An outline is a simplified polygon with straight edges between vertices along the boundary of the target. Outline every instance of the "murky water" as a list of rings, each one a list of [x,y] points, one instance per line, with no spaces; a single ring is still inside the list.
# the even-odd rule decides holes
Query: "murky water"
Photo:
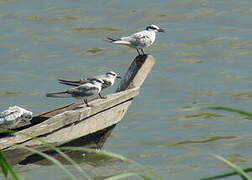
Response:
[[[213,106],[226,106],[251,111],[252,97],[252,72],[252,32],[252,0],[167,0],[149,1],[145,0],[135,1],[86,1],[46,0],[42,1],[20,0],[0,0],[0,50],[1,54],[0,65],[0,108],[5,109],[11,105],[20,105],[35,112],[44,111],[75,101],[71,99],[67,100],[47,99],[44,94],[49,91],[58,91],[65,87],[57,84],[56,78],[78,79],[82,77],[103,73],[109,70],[113,70],[121,74],[125,73],[131,61],[136,55],[135,50],[125,47],[112,45],[103,41],[107,36],[118,37],[140,30],[151,24],[157,24],[167,30],[166,34],[158,34],[157,41],[154,46],[145,50],[156,58],[157,62],[152,72],[146,80],[139,96],[135,99],[122,123],[117,126],[103,149],[121,154],[140,163],[154,168],[164,179],[177,180],[192,180],[230,170],[217,160],[211,157],[212,152],[230,159],[238,165],[245,167],[252,165],[251,136],[252,121],[235,114],[207,109]],[[136,168],[132,164],[113,162],[102,163],[98,166],[90,166],[84,163],[80,164],[99,180],[108,175],[123,172],[132,171]],[[26,166],[16,168],[22,176],[32,179],[47,179],[66,179],[57,167]],[[113,92],[113,88],[106,92]]]

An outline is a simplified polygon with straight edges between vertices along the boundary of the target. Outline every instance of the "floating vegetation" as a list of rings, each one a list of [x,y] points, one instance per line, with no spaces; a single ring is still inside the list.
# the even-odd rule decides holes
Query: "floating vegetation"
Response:
[[[110,27],[79,27],[77,28],[73,28],[73,30],[78,32],[87,31],[119,31],[121,30],[116,28]]]
[[[103,49],[97,48],[92,48],[85,51],[90,54],[96,54],[102,51],[103,51]]]
[[[235,136],[213,136],[206,139],[198,140],[191,140],[183,141],[171,144],[169,145],[174,145],[175,147],[175,145],[190,144],[196,144],[194,143],[198,144],[212,142],[221,140],[226,139],[233,139],[238,137]]]
[[[201,112],[199,113],[185,116],[187,117],[185,118],[200,118],[207,119],[217,117],[222,117],[224,116],[216,113],[208,112]]]
[[[247,117],[247,119],[252,119],[252,113],[245,111],[233,108],[217,106],[218,107],[211,107],[208,109],[216,110],[220,110],[230,112],[236,113]]]
[[[80,17],[76,16],[64,16],[60,17],[50,18],[49,17],[48,22],[59,22],[70,21],[74,21],[80,19]]]
[[[102,52],[104,50],[100,48],[92,48],[90,49],[85,50],[87,49],[85,49],[78,52],[78,55],[87,55],[85,54],[91,55],[95,55]]]
[[[42,21],[44,18],[40,16],[30,16],[26,18],[29,20],[36,21]]]
[[[17,96],[15,95],[20,94],[20,92],[11,91],[8,91],[4,92],[0,92],[0,96]]]
[[[234,42],[230,42],[229,44],[231,48],[237,49],[250,48],[252,44],[252,41],[249,41],[245,40],[247,41]]]
[[[226,158],[226,159],[234,163],[235,162],[246,162],[246,161],[242,155],[238,154],[233,154],[235,155],[231,155],[227,157]]]
[[[208,137],[204,139],[188,140],[176,142],[162,142],[166,140],[164,140],[161,142],[157,140],[150,142],[146,142],[145,144],[153,145],[157,145],[166,147],[177,146],[187,144],[202,144],[212,142],[223,140],[234,139],[238,137],[234,136],[211,136],[213,137]]]
[[[77,16],[62,16],[50,18],[49,17],[35,16],[28,16],[27,19],[33,21],[43,21],[51,23],[60,22],[71,21],[75,21],[77,20],[81,18]]]

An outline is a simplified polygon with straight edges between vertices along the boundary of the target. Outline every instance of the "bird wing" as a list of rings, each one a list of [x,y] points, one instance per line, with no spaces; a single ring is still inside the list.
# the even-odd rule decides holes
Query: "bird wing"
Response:
[[[62,79],[58,79],[58,82],[61,84],[63,84],[71,86],[78,86],[85,83],[90,81],[90,78],[84,78],[77,81],[67,80]]]
[[[72,86],[76,87],[82,84],[83,83],[78,82],[74,83],[73,82],[69,82],[59,81],[60,84],[69,85],[67,86]]]
[[[147,47],[151,45],[153,42],[153,41],[149,33],[150,32],[143,30],[145,31],[138,32],[134,34],[129,37],[131,44],[135,46]]]
[[[99,79],[103,81],[102,85],[102,89],[109,87],[112,85],[111,82],[110,78],[105,74],[103,74],[95,76],[96,79]]]
[[[95,78],[96,79],[100,79],[104,81],[103,85],[102,83],[102,88],[105,88],[111,86],[111,83],[107,81],[109,81],[106,75],[104,74],[100,75],[98,75],[92,78],[89,78],[81,79],[77,81],[66,80],[62,79],[58,79],[58,82],[61,84],[72,86],[73,86],[77,87],[81,85],[89,82],[93,79]]]
[[[73,97],[84,96],[90,96],[96,94],[100,92],[100,89],[92,84],[90,83],[87,83],[83,84],[75,88],[70,89],[67,91],[73,95]]]

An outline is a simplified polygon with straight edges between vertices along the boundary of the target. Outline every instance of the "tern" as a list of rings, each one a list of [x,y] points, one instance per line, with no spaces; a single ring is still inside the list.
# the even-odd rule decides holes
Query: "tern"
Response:
[[[16,127],[19,123],[24,122],[29,122],[32,118],[33,113],[25,109],[18,106],[13,106],[11,107],[10,107],[6,110],[0,113],[0,128],[3,129],[11,129]]]
[[[78,99],[82,99],[87,106],[90,107],[86,98],[86,97],[91,96],[97,94],[99,94],[100,98],[105,98],[100,95],[100,92],[102,88],[103,81],[99,79],[91,79],[91,80],[76,87],[68,89],[68,90],[60,92],[52,93],[47,93],[46,95],[47,97],[64,98],[72,97]]]
[[[78,86],[84,83],[88,82],[93,79],[95,78],[96,79],[101,79],[104,83],[102,85],[102,90],[109,87],[113,86],[114,83],[116,78],[121,79],[123,78],[116,73],[112,71],[110,71],[100,75],[94,77],[88,78],[81,78],[80,80],[76,81],[66,80],[62,79],[58,79],[59,83],[66,85],[73,86]]]
[[[149,25],[151,26],[147,26],[145,30],[141,31],[129,36],[122,37],[118,39],[116,39],[108,37],[107,40],[107,41],[111,43],[116,44],[126,45],[137,50],[138,54],[141,55],[140,52],[141,49],[142,54],[145,54],[143,49],[147,47],[150,47],[155,41],[156,36],[156,32],[165,32],[164,29],[160,28],[156,25]]]

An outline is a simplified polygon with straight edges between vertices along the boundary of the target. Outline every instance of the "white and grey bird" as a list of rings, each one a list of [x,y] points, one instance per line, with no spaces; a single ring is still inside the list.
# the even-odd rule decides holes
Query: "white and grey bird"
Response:
[[[104,83],[102,85],[102,90],[109,87],[113,86],[115,82],[116,78],[121,79],[123,78],[116,73],[112,71],[110,71],[103,74],[89,78],[81,78],[80,80],[76,81],[66,80],[62,79],[58,79],[59,83],[66,85],[73,86],[78,86],[84,83],[88,82],[93,79],[95,78],[96,79],[101,79]]]
[[[91,79],[91,80],[76,87],[69,89],[65,91],[53,93],[47,93],[46,96],[48,97],[63,98],[67,98],[72,97],[78,99],[82,99],[87,106],[89,107],[86,97],[91,96],[97,94],[99,94],[100,98],[105,98],[100,95],[100,92],[102,88],[103,81],[99,79]]]
[[[151,26],[147,26],[145,30],[141,31],[129,36],[122,37],[118,39],[111,38],[107,38],[107,41],[114,44],[119,44],[128,46],[136,49],[139,55],[141,55],[140,52],[141,49],[142,54],[145,54],[143,49],[150,46],[155,42],[156,36],[156,32],[165,32],[164,29],[160,28],[156,25],[149,25]]]
[[[6,110],[0,113],[0,129],[12,129],[16,127],[22,122],[29,122],[32,118],[33,113],[32,112],[18,106],[13,106],[11,107],[10,107]]]

